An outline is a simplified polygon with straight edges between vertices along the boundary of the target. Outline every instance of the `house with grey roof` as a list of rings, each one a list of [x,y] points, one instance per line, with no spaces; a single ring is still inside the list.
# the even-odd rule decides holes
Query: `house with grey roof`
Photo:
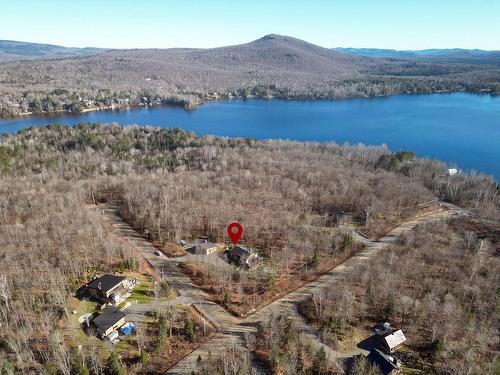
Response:
[[[253,249],[246,247],[242,245],[237,245],[230,249],[227,253],[230,262],[235,263],[238,267],[251,269],[255,267],[259,264],[260,260],[259,256]]]

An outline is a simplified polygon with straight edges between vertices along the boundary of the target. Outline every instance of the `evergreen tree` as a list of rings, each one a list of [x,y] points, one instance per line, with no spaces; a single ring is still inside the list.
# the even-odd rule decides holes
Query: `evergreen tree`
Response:
[[[191,319],[187,319],[185,323],[185,331],[189,341],[194,342],[196,339],[196,334],[194,325]]]
[[[326,355],[324,348],[320,348],[316,354],[314,360],[313,359],[312,370],[314,375],[326,374],[327,370],[328,365]]]
[[[15,371],[13,365],[7,360],[6,360],[1,364],[0,369],[0,375],[14,375],[15,373]]]
[[[126,373],[126,369],[125,367],[118,356],[114,351],[109,358],[108,361],[108,372],[107,370],[108,375],[125,375]]]
[[[71,374],[74,375],[87,375],[91,374],[89,369],[86,365],[84,360],[81,354],[78,349],[74,348],[72,352],[71,361]]]
[[[141,350],[140,357],[140,361],[143,366],[146,366],[149,361],[150,356],[149,355],[145,350]]]

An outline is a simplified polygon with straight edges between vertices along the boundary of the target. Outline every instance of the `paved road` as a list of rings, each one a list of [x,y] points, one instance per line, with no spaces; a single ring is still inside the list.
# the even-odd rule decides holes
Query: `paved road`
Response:
[[[170,303],[192,304],[219,330],[215,337],[201,346],[170,369],[166,374],[190,374],[196,367],[198,357],[206,358],[209,352],[215,357],[226,352],[230,345],[244,345],[244,338],[247,333],[255,332],[257,323],[268,320],[271,315],[285,314],[295,320],[304,337],[310,340],[312,345],[317,348],[323,347],[329,358],[333,360],[342,357],[351,356],[358,353],[340,353],[321,343],[315,334],[314,330],[307,324],[297,311],[298,304],[310,297],[313,292],[333,285],[340,280],[356,266],[365,262],[374,257],[388,245],[394,242],[401,233],[412,229],[419,224],[430,221],[443,219],[447,217],[451,211],[459,208],[441,206],[436,210],[404,223],[397,227],[377,241],[373,241],[356,234],[358,240],[364,243],[364,249],[340,265],[313,281],[260,309],[245,319],[237,319],[217,304],[209,300],[208,296],[195,285],[188,277],[178,270],[177,264],[183,259],[154,256],[156,249],[118,216],[115,207],[107,205],[100,207],[105,215],[123,238],[133,243],[144,257],[154,268],[156,272],[166,278],[180,295],[177,301]],[[133,308],[140,309],[136,304]]]

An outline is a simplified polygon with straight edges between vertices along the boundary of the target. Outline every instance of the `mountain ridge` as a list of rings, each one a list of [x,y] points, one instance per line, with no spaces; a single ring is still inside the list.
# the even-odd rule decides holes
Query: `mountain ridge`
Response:
[[[80,56],[86,56],[95,54],[108,50],[103,48],[85,47],[81,48],[75,47],[68,47],[52,44],[27,42],[10,40],[0,40],[0,61],[5,61],[28,60],[50,58],[62,58]]]
[[[392,49],[370,48],[360,48],[339,47],[331,49],[335,51],[352,55],[374,58],[399,58],[434,59],[475,59],[496,58],[500,58],[500,50],[467,49],[459,48],[449,48],[437,49],[439,48],[416,50],[400,50]]]
[[[308,51],[314,51],[318,55],[328,56],[328,51],[336,53],[338,58],[343,55],[367,58],[422,59],[471,59],[500,58],[500,50],[469,49],[459,48],[434,48],[418,50],[404,50],[377,48],[361,48],[341,47],[331,48],[321,47],[301,39],[290,36],[277,34],[268,34],[260,38],[246,43],[210,48],[185,48],[181,47],[167,48],[127,48],[123,49],[88,47],[68,47],[54,44],[29,42],[12,40],[0,40],[0,62],[7,61],[49,59],[91,56],[105,52],[124,51],[218,51],[246,48],[270,48],[270,46]]]

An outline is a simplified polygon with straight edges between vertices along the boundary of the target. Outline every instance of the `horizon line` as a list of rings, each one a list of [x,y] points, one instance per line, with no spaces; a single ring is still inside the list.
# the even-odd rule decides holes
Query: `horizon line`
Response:
[[[124,48],[114,47],[107,47],[85,46],[81,47],[75,46],[68,46],[63,44],[59,44],[55,42],[35,41],[26,41],[10,39],[0,39],[0,42],[9,42],[31,44],[39,44],[65,48],[86,49],[99,49],[108,51],[113,50],[143,50],[156,49],[160,50],[173,49],[201,49],[205,50],[210,49],[234,46],[251,43],[271,35],[292,38],[326,49],[336,49],[340,48],[349,49],[362,49],[387,50],[401,52],[415,52],[433,50],[458,50],[475,51],[473,50],[488,52],[500,52],[500,49],[465,48],[463,47],[431,47],[419,49],[402,49],[387,47],[369,47],[365,46],[361,47],[345,46],[325,47],[293,36],[281,34],[270,33],[259,38],[248,41],[240,42],[236,44],[229,44],[212,47],[184,47],[180,46],[172,47],[133,47],[133,46]]]

